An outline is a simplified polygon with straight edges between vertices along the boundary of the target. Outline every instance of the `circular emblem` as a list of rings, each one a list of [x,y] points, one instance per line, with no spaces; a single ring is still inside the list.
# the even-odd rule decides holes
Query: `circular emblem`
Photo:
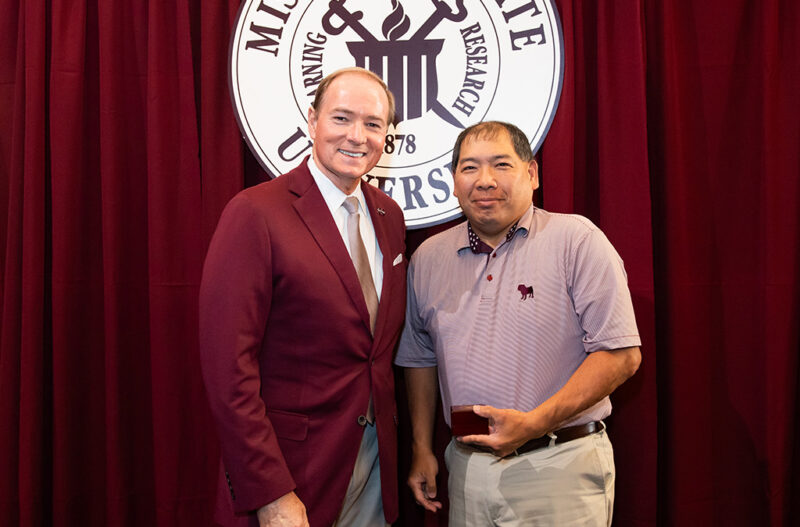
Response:
[[[230,58],[230,85],[235,112],[245,140],[271,178],[293,169],[312,150],[307,128],[307,113],[322,77],[342,67],[361,66],[381,76],[396,97],[396,121],[389,126],[383,156],[365,179],[391,196],[403,208],[407,228],[422,228],[453,219],[461,214],[453,189],[450,161],[455,138],[463,128],[484,120],[508,121],[523,129],[536,152],[551,124],[560,93],[563,70],[563,42],[557,10],[552,0],[260,0],[243,1],[232,36]]]

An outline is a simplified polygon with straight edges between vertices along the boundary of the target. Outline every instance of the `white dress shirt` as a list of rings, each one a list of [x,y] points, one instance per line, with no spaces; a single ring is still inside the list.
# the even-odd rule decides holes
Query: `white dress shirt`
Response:
[[[383,255],[376,238],[370,215],[360,184],[353,193],[348,195],[341,191],[322,171],[311,156],[308,162],[308,168],[328,207],[341,236],[344,244],[350,254],[351,250],[348,242],[347,221],[348,212],[343,206],[344,200],[350,196],[356,197],[359,203],[360,223],[361,236],[366,250],[378,298],[380,301],[383,275],[382,266]]]

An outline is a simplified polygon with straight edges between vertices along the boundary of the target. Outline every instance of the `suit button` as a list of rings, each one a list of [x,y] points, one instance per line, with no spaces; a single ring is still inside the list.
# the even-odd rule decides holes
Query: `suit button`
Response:
[[[367,420],[365,416],[364,415],[360,415],[357,419],[357,423],[361,426],[363,427],[364,426],[367,424]]]

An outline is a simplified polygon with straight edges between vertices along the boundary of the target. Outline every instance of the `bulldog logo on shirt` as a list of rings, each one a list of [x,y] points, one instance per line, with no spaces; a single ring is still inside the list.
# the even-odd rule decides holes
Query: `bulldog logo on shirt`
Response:
[[[533,298],[534,296],[533,290],[532,286],[526,286],[523,284],[518,285],[518,289],[522,296],[521,295],[521,300],[525,300],[528,298]]]

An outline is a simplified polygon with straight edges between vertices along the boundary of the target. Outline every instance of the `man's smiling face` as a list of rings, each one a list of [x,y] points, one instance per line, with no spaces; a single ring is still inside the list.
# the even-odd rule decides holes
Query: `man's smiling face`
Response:
[[[536,161],[523,161],[516,152],[510,136],[507,131],[503,130],[489,137],[482,135],[467,137],[461,145],[460,156],[454,174],[454,192],[465,215],[469,220],[473,229],[484,242],[495,248],[500,243],[512,225],[525,213],[532,203],[533,192],[538,186],[538,175]]]
[[[309,109],[308,129],[313,142],[313,157],[320,169],[339,189],[348,194],[355,190],[361,177],[372,169],[378,162],[382,154],[388,123],[389,102],[383,88],[373,79],[358,73],[346,73],[332,80],[317,111]]]

